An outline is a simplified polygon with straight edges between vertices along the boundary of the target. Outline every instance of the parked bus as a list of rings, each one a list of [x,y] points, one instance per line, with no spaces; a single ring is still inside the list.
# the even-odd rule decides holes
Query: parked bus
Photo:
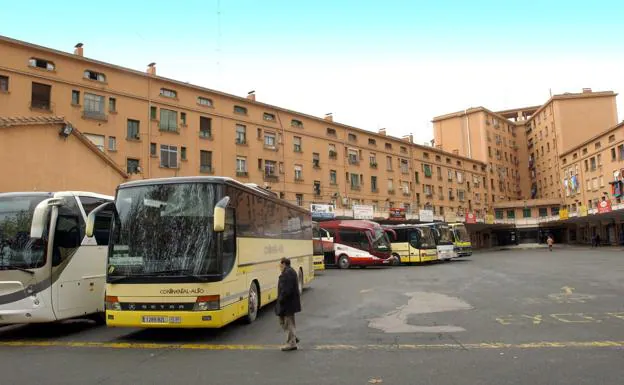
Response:
[[[321,270],[325,270],[325,255],[333,255],[333,239],[330,235],[325,229],[321,229],[318,222],[313,222],[313,239],[314,261],[314,267],[315,271]]]
[[[449,226],[452,232],[453,236],[454,247],[458,257],[472,256],[472,246],[470,238],[467,229],[463,223],[450,223]]]
[[[436,245],[432,228],[425,225],[417,225],[403,224],[401,225],[393,225],[385,226],[385,228],[392,229],[396,235],[395,239],[392,242],[392,253],[395,259],[398,259],[399,263],[402,264],[430,262],[438,259]]]
[[[428,226],[432,228],[434,237],[436,244],[438,259],[443,261],[452,259],[457,257],[457,253],[455,252],[453,240],[453,234],[448,224],[439,222],[425,224],[422,226]]]
[[[111,212],[104,210],[96,217],[93,236],[85,237],[85,222],[90,211],[104,203],[112,201],[114,197],[87,192],[16,192],[0,194],[0,324],[39,323],[82,317],[88,317],[100,322],[104,321],[104,305],[107,245],[108,241]]]
[[[280,258],[290,257],[292,268],[297,272],[300,292],[314,277],[311,215],[308,211],[278,198],[274,193],[254,185],[246,185],[226,177],[176,177],[128,182],[118,186],[114,204],[97,207],[88,217],[87,232],[92,231],[92,220],[97,211],[112,205],[115,214],[109,246],[106,291],[106,313],[107,325],[115,327],[202,328],[218,328],[243,317],[249,324],[256,319],[260,308],[276,300]]]
[[[334,221],[321,222],[320,227],[328,231],[334,242],[334,252],[325,256],[325,266],[336,266],[342,269],[347,269],[352,266],[358,266],[362,268],[368,266],[388,264],[392,262],[390,241],[387,234],[381,226],[375,222],[363,220],[332,220]]]

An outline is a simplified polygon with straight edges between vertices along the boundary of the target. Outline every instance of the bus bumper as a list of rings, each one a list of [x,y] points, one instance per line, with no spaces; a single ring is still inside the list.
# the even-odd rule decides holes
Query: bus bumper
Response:
[[[18,301],[3,305],[0,306],[0,325],[28,323],[36,323],[57,321],[50,307],[44,305],[40,296],[35,297],[29,296]]]
[[[460,257],[464,257],[471,256],[472,254],[472,248],[469,246],[464,246],[460,247],[456,247],[455,250],[458,258]]]
[[[156,328],[220,328],[231,321],[224,322],[224,310],[212,311],[133,311],[127,310],[120,311],[106,310],[106,317],[107,326],[111,327]],[[227,317],[235,319],[239,317]]]

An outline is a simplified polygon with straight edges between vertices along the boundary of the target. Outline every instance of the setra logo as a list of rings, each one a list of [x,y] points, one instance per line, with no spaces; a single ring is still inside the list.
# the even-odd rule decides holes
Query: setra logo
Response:
[[[170,288],[168,289],[162,289],[159,294],[168,295],[175,295],[192,294],[196,295],[198,294],[202,294],[204,293],[204,289],[200,288],[190,289],[183,289],[185,288],[177,289]]]

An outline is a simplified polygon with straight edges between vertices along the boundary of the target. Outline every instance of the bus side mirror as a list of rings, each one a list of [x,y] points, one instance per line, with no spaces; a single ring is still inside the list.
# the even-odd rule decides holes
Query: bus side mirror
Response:
[[[229,202],[230,198],[227,196],[222,199],[215,205],[214,211],[214,215],[213,232],[223,232],[225,229],[225,216],[226,208]]]
[[[112,205],[114,206],[116,202],[107,202],[102,204],[90,212],[88,216],[87,217],[85,235],[90,238],[93,237],[94,231],[95,219],[98,213]]]
[[[32,219],[30,233],[30,237],[34,239],[40,239],[43,237],[43,233],[46,226],[47,217],[51,206],[58,206],[62,205],[62,199],[56,198],[48,198],[39,203],[35,208]]]

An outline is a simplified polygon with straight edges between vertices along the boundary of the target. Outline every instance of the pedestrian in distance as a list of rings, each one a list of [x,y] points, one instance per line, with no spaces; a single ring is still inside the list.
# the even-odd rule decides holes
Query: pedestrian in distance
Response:
[[[553,248],[554,240],[552,236],[553,235],[549,235],[547,239],[548,246],[550,251],[552,252]]]
[[[287,332],[287,344],[280,350],[285,351],[290,351],[297,350],[297,344],[299,340],[296,335],[295,314],[301,311],[300,295],[299,291],[298,278],[296,271],[292,268],[290,259],[286,258],[282,258],[280,262],[281,273],[278,282],[278,295],[276,307],[276,313],[279,318],[280,325],[283,330]]]
[[[600,245],[601,239],[599,234],[597,232],[596,237],[596,247],[600,247]]]

